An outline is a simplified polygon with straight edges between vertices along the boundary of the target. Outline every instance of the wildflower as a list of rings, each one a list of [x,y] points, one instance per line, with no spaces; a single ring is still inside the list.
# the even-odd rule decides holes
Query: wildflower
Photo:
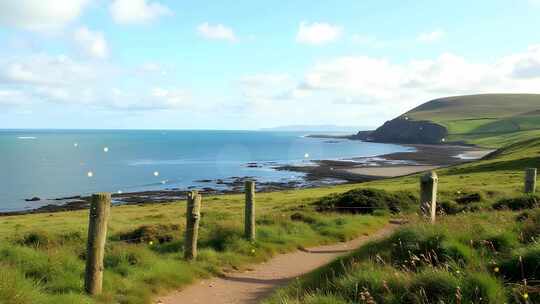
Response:
[[[150,241],[149,244],[151,246],[154,244],[153,241]]]
[[[494,270],[494,272],[498,273],[500,269],[498,268],[500,267],[496,267],[492,270]]]
[[[251,249],[251,253],[254,254],[255,253],[255,249]]]

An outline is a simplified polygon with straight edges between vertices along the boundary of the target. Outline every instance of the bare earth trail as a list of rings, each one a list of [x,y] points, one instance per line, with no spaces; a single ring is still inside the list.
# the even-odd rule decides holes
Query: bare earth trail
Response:
[[[394,231],[400,225],[394,224],[390,224],[368,236],[362,236],[347,242],[310,248],[290,253],[278,255],[265,263],[254,265],[251,270],[245,272],[229,273],[223,276],[204,280],[189,286],[182,290],[159,298],[156,303],[173,304],[246,304],[257,303],[268,296],[277,288],[285,285],[295,278],[307,273],[328,263],[334,259],[359,247],[368,241],[384,237]]]

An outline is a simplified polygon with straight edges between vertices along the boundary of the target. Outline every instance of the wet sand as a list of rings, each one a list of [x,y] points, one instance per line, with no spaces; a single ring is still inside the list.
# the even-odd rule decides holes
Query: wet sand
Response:
[[[447,145],[405,145],[414,148],[417,151],[395,153],[373,157],[354,158],[349,160],[329,160],[313,161],[317,165],[303,166],[280,166],[277,170],[285,170],[303,172],[307,174],[306,178],[309,180],[315,180],[323,178],[336,178],[345,180],[349,182],[362,182],[392,177],[403,176],[450,166],[468,162],[480,159],[494,151],[469,146]]]
[[[377,167],[379,168],[371,167],[362,167],[346,169],[346,171],[351,173],[356,174],[367,176],[382,177],[395,177],[413,174],[415,173],[428,171],[433,170],[440,168],[440,166],[414,165],[410,165],[406,166],[395,166]]]

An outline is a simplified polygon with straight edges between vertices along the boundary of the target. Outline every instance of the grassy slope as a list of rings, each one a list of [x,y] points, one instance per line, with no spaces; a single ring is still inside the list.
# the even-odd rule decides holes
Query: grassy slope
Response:
[[[483,211],[439,218],[436,228],[416,221],[406,232],[414,234],[413,248],[417,248],[419,238],[437,235],[443,242],[440,249],[447,253],[458,248],[468,255],[467,263],[458,265],[455,259],[450,259],[440,265],[431,265],[411,271],[402,267],[409,257],[403,260],[391,255],[405,232],[400,232],[393,237],[362,249],[356,253],[304,277],[293,284],[277,292],[267,303],[343,304],[348,303],[372,303],[359,298],[365,286],[378,303],[403,303],[405,295],[416,299],[410,303],[433,303],[434,299],[424,299],[420,289],[429,286],[449,289],[450,298],[446,298],[445,303],[457,303],[455,293],[459,285],[465,302],[472,300],[476,303],[529,303],[540,300],[540,295],[533,291],[527,291],[520,280],[503,283],[500,275],[493,269],[506,267],[519,273],[518,256],[529,253],[536,261],[540,260],[540,247],[535,243],[524,244],[519,242],[521,225],[515,219],[518,212],[500,211],[488,211],[492,203],[505,196],[515,196],[522,192],[524,167],[540,167],[540,139],[531,139],[505,147],[485,160],[439,171],[441,201],[455,198],[457,193],[479,192],[484,195],[483,201],[477,204]],[[408,190],[417,186],[418,175],[384,181],[373,182],[366,185],[389,190],[402,189]],[[493,238],[504,245],[499,249],[480,247],[467,248],[472,239],[477,245]],[[531,297],[529,302],[523,296],[529,292]],[[529,284],[538,284],[538,277]],[[482,293],[474,291],[479,286]]]
[[[531,135],[538,135],[540,131],[540,95],[534,94],[486,94],[480,95],[462,96],[438,99],[422,105],[410,111],[404,115],[415,120],[429,120],[447,127],[449,131],[449,141],[463,141],[489,147],[500,147],[507,143],[526,138]]]
[[[292,303],[301,304],[406,303],[424,304],[431,303],[484,303],[488,304],[521,303],[525,304],[536,303],[540,300],[538,288],[538,264],[540,260],[540,245],[533,242],[524,242],[520,234],[531,222],[522,223],[515,220],[519,212],[500,211],[488,213],[471,213],[441,218],[436,226],[415,222],[386,239],[369,244],[350,255],[340,259],[299,279],[293,284],[276,292],[265,304],[281,304]],[[529,287],[524,286],[523,277],[529,280]],[[523,257],[523,262],[519,263],[519,257]],[[540,227],[536,222],[536,230]],[[522,274],[521,263],[524,269]]]
[[[332,214],[319,215],[314,212],[309,204],[318,198],[330,193],[341,192],[360,187],[372,187],[389,190],[407,190],[416,191],[418,187],[418,176],[412,176],[357,185],[344,185],[325,188],[258,194],[259,241],[253,244],[242,240],[242,195],[230,195],[204,198],[199,261],[190,264],[181,260],[181,252],[185,202],[169,204],[113,207],[106,261],[105,292],[103,296],[94,300],[82,295],[83,256],[87,221],[87,211],[7,217],[0,218],[0,303],[90,303],[94,302],[113,303],[148,303],[154,294],[187,284],[198,278],[214,274],[225,268],[238,268],[247,263],[262,261],[275,253],[294,249],[298,247],[351,238],[356,235],[376,229],[386,222],[386,217],[359,216]],[[522,186],[522,171],[525,167],[540,166],[540,160],[536,157],[540,152],[540,140],[532,140],[502,151],[492,159],[448,169],[439,170],[441,199],[450,199],[460,192],[482,192],[489,201],[519,193]],[[140,226],[154,224],[181,224],[174,241],[163,244],[129,244],[117,240],[120,233],[132,231]],[[290,214],[301,212],[316,220],[307,222],[290,220]]]

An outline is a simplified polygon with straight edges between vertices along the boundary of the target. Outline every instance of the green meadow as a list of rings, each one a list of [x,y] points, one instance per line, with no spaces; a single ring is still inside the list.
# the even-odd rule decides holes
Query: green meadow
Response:
[[[373,242],[338,260],[299,279],[285,288],[279,289],[265,304],[288,304],[292,303],[313,304],[377,303],[540,303],[540,197],[523,194],[523,168],[540,166],[540,139],[530,139],[523,142],[515,143],[497,151],[484,160],[437,171],[440,178],[439,188],[438,217],[436,225],[432,225],[415,215],[408,216],[412,222],[385,239]],[[414,190],[418,175],[365,184],[366,186],[392,191]]]
[[[376,216],[359,216],[340,214],[319,214],[309,207],[315,198],[337,191],[344,191],[353,187],[348,186],[338,189],[319,189],[257,194],[257,241],[249,242],[243,239],[243,212],[244,198],[240,195],[228,195],[203,198],[203,202],[199,241],[199,255],[197,261],[187,263],[183,258],[183,238],[185,227],[185,201],[167,204],[118,206],[112,208],[105,259],[104,292],[100,297],[90,298],[84,294],[83,282],[88,216],[88,211],[81,211],[4,217],[0,217],[0,303],[150,303],[155,296],[191,283],[198,279],[216,275],[224,271],[241,269],[252,263],[262,262],[276,254],[291,251],[303,247],[349,240],[361,234],[373,232],[387,223],[389,217],[384,214]],[[302,220],[292,220],[291,215],[302,213]]]

